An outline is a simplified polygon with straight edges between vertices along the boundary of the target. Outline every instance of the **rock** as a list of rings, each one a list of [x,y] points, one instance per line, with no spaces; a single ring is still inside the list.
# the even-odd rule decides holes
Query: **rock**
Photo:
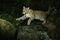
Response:
[[[0,19],[0,38],[3,40],[4,39],[8,40],[8,39],[12,40],[12,38],[14,38],[15,33],[16,29],[14,25],[8,21],[3,19]]]

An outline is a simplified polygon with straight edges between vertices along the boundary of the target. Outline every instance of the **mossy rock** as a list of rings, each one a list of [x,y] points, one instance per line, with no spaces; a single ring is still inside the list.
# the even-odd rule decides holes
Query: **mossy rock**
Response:
[[[8,21],[3,19],[0,19],[0,38],[3,39],[5,38],[7,40],[10,38],[11,39],[14,37],[16,29],[14,25]]]
[[[36,28],[36,26],[33,25],[33,26],[30,25],[30,26],[21,26],[19,27],[18,36],[17,36],[17,40],[51,40],[48,35],[47,32],[46,32],[40,29],[39,31],[38,28]],[[37,27],[39,27],[37,26]],[[40,27],[40,28],[42,28]],[[41,25],[40,25],[41,26]],[[35,27],[35,28],[34,28]],[[35,28],[36,28],[36,29]]]

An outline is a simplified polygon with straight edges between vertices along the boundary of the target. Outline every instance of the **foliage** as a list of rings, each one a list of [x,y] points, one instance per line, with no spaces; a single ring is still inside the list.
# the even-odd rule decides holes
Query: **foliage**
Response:
[[[32,0],[24,0],[24,3],[23,4],[28,6],[31,5],[30,1]]]

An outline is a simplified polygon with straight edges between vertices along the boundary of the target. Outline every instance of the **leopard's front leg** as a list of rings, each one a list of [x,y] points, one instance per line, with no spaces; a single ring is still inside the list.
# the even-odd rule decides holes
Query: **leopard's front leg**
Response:
[[[26,18],[24,14],[23,16],[16,19],[17,20],[25,20],[27,17]]]
[[[30,24],[33,19],[29,19],[27,23],[27,25],[31,25]]]
[[[30,17],[27,22],[27,25],[30,25],[31,21],[34,20],[34,14],[30,14]]]

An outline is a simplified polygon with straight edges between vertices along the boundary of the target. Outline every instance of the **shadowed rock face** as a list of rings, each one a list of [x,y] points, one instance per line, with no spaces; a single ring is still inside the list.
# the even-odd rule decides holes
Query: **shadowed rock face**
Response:
[[[49,36],[54,40],[55,40],[56,36],[55,38],[56,34],[56,25],[55,24],[51,22],[48,22],[43,26],[47,27]]]
[[[43,26],[42,28],[42,25],[37,25],[39,24],[36,25],[32,24],[28,26],[27,25],[23,26],[20,27],[19,25],[19,30],[17,38],[19,40],[51,40],[48,35],[46,31],[45,33]]]
[[[53,23],[49,22],[45,24],[46,25],[43,25],[47,27],[49,31],[55,30],[56,29],[56,25]]]
[[[16,29],[13,24],[12,25],[9,21],[2,19],[0,19],[0,39],[5,40],[13,40],[15,33]]]

